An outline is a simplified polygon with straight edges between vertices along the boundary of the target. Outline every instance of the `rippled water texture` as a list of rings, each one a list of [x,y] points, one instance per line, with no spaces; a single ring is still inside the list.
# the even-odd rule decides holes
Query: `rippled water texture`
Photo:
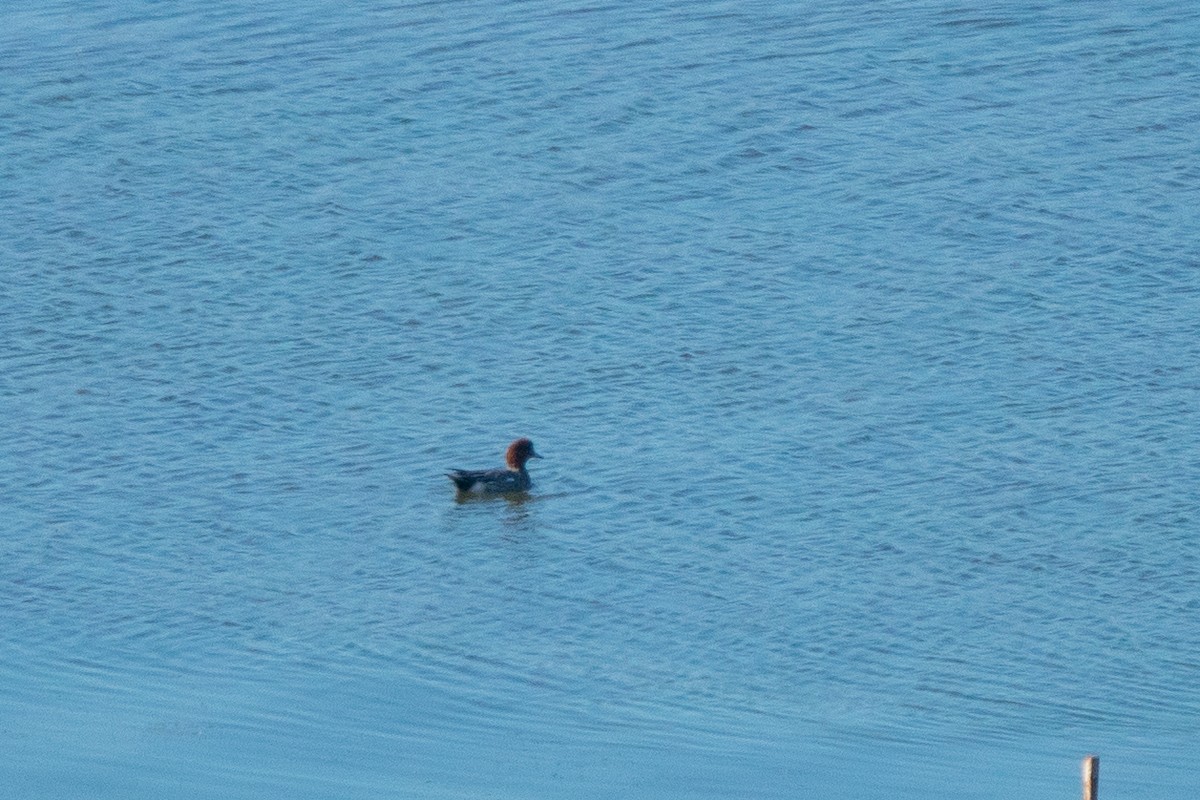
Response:
[[[46,3],[8,12],[0,36],[0,443],[4,559],[0,559],[0,782],[19,798],[1077,797],[1079,757],[1100,753],[1106,795],[1145,799],[1187,796],[1200,743],[1199,294],[1196,224],[1199,15],[1185,4],[1004,3],[997,7],[877,2],[639,4],[218,2],[202,3]],[[444,468],[496,466],[516,435],[537,442],[529,497],[457,504]]]

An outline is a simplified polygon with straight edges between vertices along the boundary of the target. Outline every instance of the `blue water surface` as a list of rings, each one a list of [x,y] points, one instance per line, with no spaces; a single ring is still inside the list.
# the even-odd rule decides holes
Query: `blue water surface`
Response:
[[[1179,798],[1194,790],[1200,728],[1200,286],[1197,231],[1200,13],[1183,4],[742,2],[573,3],[61,2],[8,11],[0,35],[0,491],[4,501],[0,579],[0,786],[16,798],[1057,798],[1077,796],[1079,758],[1099,753],[1105,798]],[[494,466],[519,434],[538,444],[528,497],[457,503],[443,469]]]

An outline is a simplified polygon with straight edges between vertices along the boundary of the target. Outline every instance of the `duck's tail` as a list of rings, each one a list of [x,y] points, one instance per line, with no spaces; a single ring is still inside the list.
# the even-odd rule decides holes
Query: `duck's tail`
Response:
[[[475,482],[475,478],[463,470],[453,469],[446,473],[446,477],[452,481],[460,491],[469,491]]]

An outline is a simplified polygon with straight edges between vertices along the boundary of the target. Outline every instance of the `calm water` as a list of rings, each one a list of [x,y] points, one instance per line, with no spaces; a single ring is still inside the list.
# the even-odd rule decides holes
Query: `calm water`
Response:
[[[1200,13],[1183,3],[1004,3],[989,11],[947,3],[580,3],[217,3],[50,2],[7,13],[0,37],[0,443],[4,559],[0,560],[0,784],[20,798],[738,797],[1059,798],[1078,796],[1078,758],[1099,752],[1106,798],[1178,798],[1195,791],[1200,743],[1200,283],[1197,229]],[[529,434],[543,453],[528,500],[455,504],[444,467],[495,465],[512,437]]]

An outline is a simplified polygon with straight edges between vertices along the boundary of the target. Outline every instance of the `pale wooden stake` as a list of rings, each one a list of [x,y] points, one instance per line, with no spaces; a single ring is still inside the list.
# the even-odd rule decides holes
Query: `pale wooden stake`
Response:
[[[1088,755],[1083,759],[1082,766],[1082,778],[1083,800],[1098,800],[1099,758],[1093,755]]]

